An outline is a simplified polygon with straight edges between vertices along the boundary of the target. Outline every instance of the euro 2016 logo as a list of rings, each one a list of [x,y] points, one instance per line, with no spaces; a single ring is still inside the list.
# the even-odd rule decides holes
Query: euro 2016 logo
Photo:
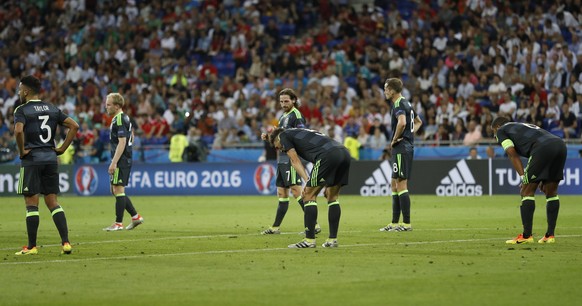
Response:
[[[98,178],[96,170],[91,166],[83,166],[78,168],[75,174],[75,184],[77,191],[80,195],[92,195],[97,190],[98,182]]]
[[[271,164],[267,163],[263,163],[256,168],[254,176],[254,183],[257,190],[260,194],[266,195],[273,194],[276,189],[275,183],[276,181],[276,172],[275,167]]]

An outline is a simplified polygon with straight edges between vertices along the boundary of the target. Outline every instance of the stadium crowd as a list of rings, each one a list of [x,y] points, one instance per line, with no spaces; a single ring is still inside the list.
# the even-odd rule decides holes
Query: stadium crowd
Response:
[[[105,96],[110,92],[121,92],[129,104],[125,109],[136,128],[136,145],[169,145],[173,135],[186,135],[188,143],[200,152],[249,143],[258,143],[265,127],[276,125],[281,112],[276,93],[289,86],[300,95],[300,109],[311,129],[319,130],[342,142],[349,137],[366,147],[382,149],[390,142],[390,111],[383,94],[383,82],[388,77],[401,77],[405,84],[404,96],[410,99],[425,124],[416,137],[431,145],[476,144],[489,141],[493,136],[490,124],[496,116],[503,115],[539,126],[567,139],[580,139],[582,91],[582,5],[578,0],[548,1],[441,0],[359,1],[340,0],[298,1],[233,0],[101,1],[93,0],[27,1],[7,0],[0,4],[0,143],[3,149],[14,147],[13,128],[13,110],[18,104],[18,82],[21,77],[31,74],[41,78],[44,100],[57,105],[80,124],[77,152],[102,160],[108,139],[110,117],[104,112]]]

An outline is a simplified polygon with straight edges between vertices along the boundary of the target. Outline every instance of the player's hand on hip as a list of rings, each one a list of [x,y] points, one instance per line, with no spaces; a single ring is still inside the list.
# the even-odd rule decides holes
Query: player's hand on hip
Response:
[[[112,175],[113,175],[117,167],[117,165],[113,163],[111,163],[108,169],[108,173]]]
[[[67,150],[65,150],[61,147],[57,148],[54,148],[55,153],[56,151],[57,156],[59,156],[63,154],[65,154],[63,153]]]
[[[21,155],[20,154],[20,159],[22,159],[27,155],[30,153],[31,149],[24,149]]]
[[[400,138],[392,140],[391,145],[391,147],[395,147],[403,138]]]

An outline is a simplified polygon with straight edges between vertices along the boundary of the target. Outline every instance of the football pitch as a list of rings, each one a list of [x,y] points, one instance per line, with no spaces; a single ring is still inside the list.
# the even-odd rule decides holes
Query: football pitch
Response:
[[[339,236],[339,249],[325,249],[321,247],[327,235],[327,205],[320,197],[319,220],[323,230],[318,236],[316,249],[288,249],[287,245],[301,240],[303,216],[298,205],[292,199],[280,235],[263,236],[258,233],[273,221],[277,205],[275,196],[155,197],[132,196],[132,201],[145,220],[144,224],[132,231],[105,232],[101,229],[114,221],[114,197],[86,197],[62,196],[59,201],[67,214],[73,251],[72,255],[61,255],[58,234],[46,206],[40,205],[39,256],[14,256],[20,247],[26,244],[25,208],[21,197],[1,198],[0,233],[0,305],[306,305],[579,305],[582,282],[582,197],[562,196],[555,244],[541,245],[536,242],[545,232],[545,198],[536,195],[537,209],[534,222],[535,244],[507,246],[504,242],[521,232],[518,196],[449,197],[411,195],[413,232],[378,232],[379,228],[387,224],[391,215],[390,198],[346,196],[340,198],[342,213]]]

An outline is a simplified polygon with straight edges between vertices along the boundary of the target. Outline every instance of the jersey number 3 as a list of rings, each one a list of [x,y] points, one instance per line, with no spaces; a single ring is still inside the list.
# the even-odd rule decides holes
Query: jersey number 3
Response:
[[[41,130],[47,130],[47,137],[45,138],[42,133],[39,135],[42,142],[45,143],[49,142],[52,136],[52,132],[51,128],[47,123],[49,119],[49,115],[42,115],[38,117],[42,122],[40,128],[41,126]]]

